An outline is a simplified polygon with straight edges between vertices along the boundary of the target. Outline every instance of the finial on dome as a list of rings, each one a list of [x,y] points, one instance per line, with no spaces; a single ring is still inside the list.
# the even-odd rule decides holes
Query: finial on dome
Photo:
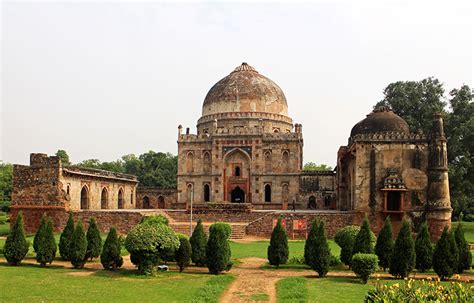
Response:
[[[386,105],[380,105],[376,107],[373,111],[374,113],[379,112],[388,112],[392,111],[390,107]]]
[[[236,72],[247,71],[259,73],[254,68],[247,63],[245,62],[241,62],[243,63],[239,66],[235,68],[233,72]]]

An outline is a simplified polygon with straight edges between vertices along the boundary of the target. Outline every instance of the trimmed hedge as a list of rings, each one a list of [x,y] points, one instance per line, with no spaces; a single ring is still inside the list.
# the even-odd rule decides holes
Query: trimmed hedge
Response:
[[[42,219],[42,223],[35,236],[36,248],[35,246],[36,258],[37,262],[40,263],[40,267],[45,267],[47,263],[51,264],[54,259],[56,255],[57,247],[53,231],[53,224],[50,218],[44,217]]]
[[[104,244],[100,258],[101,263],[105,270],[114,270],[120,268],[123,264],[123,259],[121,256],[121,244],[116,231],[115,227],[110,228],[110,229]]]
[[[378,236],[377,241],[375,247],[375,253],[378,257],[379,261],[379,265],[383,268],[384,272],[390,265],[390,261],[393,250],[394,244],[393,238],[391,221],[388,215]]]
[[[192,250],[192,261],[198,266],[206,266],[206,247],[208,239],[203,227],[201,219],[199,219],[190,239],[190,242]]]
[[[192,252],[191,245],[187,237],[181,235],[179,236],[179,240],[180,244],[179,247],[176,251],[175,258],[180,272],[181,272],[187,267],[188,267],[191,261],[191,256]]]
[[[432,267],[433,251],[433,246],[431,242],[427,223],[425,222],[421,225],[421,229],[418,234],[416,238],[415,244],[416,262],[415,268],[421,272],[424,272],[428,270]]]
[[[369,278],[373,273],[377,271],[378,267],[379,260],[377,255],[373,254],[366,254],[358,253],[353,256],[352,261],[352,269],[361,279],[364,284],[366,284]]]
[[[69,214],[68,220],[60,236],[59,247],[59,251],[62,259],[65,260],[70,260],[70,252],[72,237],[75,229],[74,224],[73,215],[71,211]]]
[[[414,243],[412,235],[410,223],[408,220],[404,219],[399,233],[395,243],[390,263],[389,273],[396,277],[405,278],[411,273],[415,266],[415,259],[416,259]]]
[[[356,237],[360,230],[360,227],[355,225],[349,225],[339,230],[336,234],[334,239],[336,243],[340,246],[341,250],[340,255],[340,260],[345,264],[350,267],[351,266],[353,246]]]
[[[100,235],[100,231],[95,219],[96,218],[90,218],[89,226],[86,234],[87,242],[86,260],[91,260],[100,256],[101,251],[102,247],[102,240]]]
[[[12,228],[7,238],[3,249],[3,253],[7,261],[11,265],[17,265],[23,260],[27,253],[29,248],[29,243],[26,238],[25,235],[23,219],[23,213],[20,211]]]
[[[229,244],[227,240],[230,235],[228,227],[231,227],[227,224],[223,223],[215,223],[209,227],[210,233],[206,248],[207,264],[210,273],[216,275],[225,270],[229,270],[232,264],[230,260],[231,252]]]
[[[286,232],[281,223],[281,219],[278,219],[278,221],[272,232],[271,236],[270,243],[267,250],[267,255],[270,265],[274,265],[278,268],[280,264],[284,264],[287,262],[289,253],[288,242]]]

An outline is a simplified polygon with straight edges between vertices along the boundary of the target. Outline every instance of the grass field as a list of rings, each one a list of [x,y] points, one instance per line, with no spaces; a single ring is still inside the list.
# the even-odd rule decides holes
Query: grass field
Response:
[[[466,240],[470,243],[474,243],[474,222],[462,222],[462,226],[464,231]],[[454,228],[456,227],[458,223],[457,222],[453,222],[452,227]]]
[[[88,276],[74,275],[85,272],[76,270],[54,267],[40,268],[30,265],[23,265],[16,267],[0,264],[0,281],[2,281],[2,288],[1,302],[70,302],[72,298],[82,302],[213,302],[217,302],[221,292],[235,278],[231,275],[212,276],[208,274],[192,274],[171,272],[159,273],[157,277],[148,278],[137,275],[135,271],[127,270],[121,270],[115,273],[100,270]]]

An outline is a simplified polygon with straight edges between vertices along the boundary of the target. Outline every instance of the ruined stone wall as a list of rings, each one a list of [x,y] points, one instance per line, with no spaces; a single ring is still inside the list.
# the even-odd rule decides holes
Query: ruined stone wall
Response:
[[[177,201],[177,195],[178,193],[176,189],[167,189],[147,187],[137,187],[137,198],[136,209],[168,209],[175,208]],[[145,205],[147,200],[148,200],[148,205]]]

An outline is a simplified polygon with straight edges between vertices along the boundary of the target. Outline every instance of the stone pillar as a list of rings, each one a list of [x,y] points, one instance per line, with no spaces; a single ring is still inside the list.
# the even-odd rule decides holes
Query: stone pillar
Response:
[[[429,138],[429,157],[428,176],[427,209],[426,216],[430,229],[431,234],[434,239],[439,238],[445,225],[451,225],[451,215],[452,211],[450,198],[448,172],[447,155],[447,147],[443,124],[442,114],[437,112],[434,116],[433,123]]]

